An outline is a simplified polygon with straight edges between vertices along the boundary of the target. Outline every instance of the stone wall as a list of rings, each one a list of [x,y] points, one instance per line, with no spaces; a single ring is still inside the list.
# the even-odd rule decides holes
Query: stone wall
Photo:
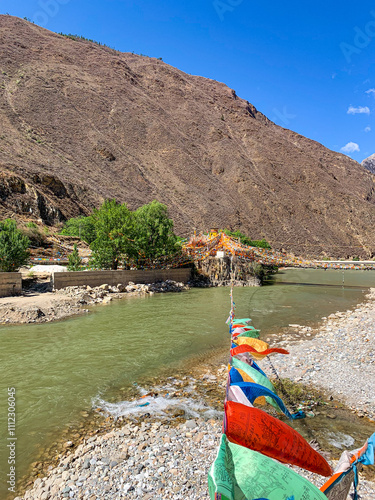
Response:
[[[191,268],[181,268],[177,269],[157,270],[144,270],[126,271],[122,270],[110,271],[90,271],[64,272],[54,273],[53,278],[53,285],[56,290],[70,286],[79,286],[88,285],[92,287],[99,286],[103,284],[107,284],[114,286],[120,284],[127,285],[130,281],[136,284],[153,283],[160,281],[172,280],[179,282],[186,282],[190,279],[191,273]]]
[[[22,277],[21,273],[15,272],[0,272],[0,297],[5,297],[10,296],[17,295],[21,294],[22,290]]]

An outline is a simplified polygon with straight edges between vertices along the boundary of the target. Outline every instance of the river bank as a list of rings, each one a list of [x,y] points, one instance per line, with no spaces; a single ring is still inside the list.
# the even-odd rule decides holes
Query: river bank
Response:
[[[327,318],[323,318],[323,322],[317,329],[311,330],[306,334],[312,338],[293,342],[293,334],[289,335],[277,345],[287,346],[290,353],[288,357],[273,357],[272,362],[282,377],[289,378],[295,382],[312,384],[325,390],[344,402],[361,417],[367,417],[375,421],[375,394],[374,389],[375,373],[375,290],[373,287],[366,296],[366,301],[353,310],[332,314]],[[299,325],[293,325],[296,334],[306,329]]]
[[[120,417],[115,422],[108,416],[106,425],[113,428],[104,434],[96,435],[94,430],[88,433],[82,442],[66,441],[65,452],[61,454],[58,465],[36,479],[32,488],[26,492],[22,499],[27,500],[42,500],[66,498],[74,498],[83,500],[129,498],[149,500],[154,499],[208,499],[207,488],[207,473],[215,457],[221,434],[222,420],[222,413],[207,406],[204,408],[190,407],[190,411],[184,411],[182,405],[166,411],[162,414],[145,411],[141,413]],[[206,373],[206,388],[215,391],[215,395],[210,397],[211,402],[216,398],[223,396],[226,376],[226,368],[223,364],[215,374]],[[360,491],[362,500],[373,500],[375,493],[375,484],[365,479],[364,475],[360,473]],[[196,385],[192,378],[182,381],[174,380],[170,383],[175,386],[175,398],[189,394],[192,384]],[[323,484],[324,478],[295,467],[296,471],[318,486]],[[335,402],[330,406],[317,398],[315,393],[313,403],[310,399],[310,405],[323,405],[330,415],[337,413]],[[337,455],[327,457],[333,468],[337,463]],[[205,418],[205,412],[213,413],[216,418]],[[339,440],[343,433],[339,432],[335,434]],[[345,433],[346,439],[350,439],[350,435]],[[331,417],[325,419],[331,424]],[[348,422],[348,428],[354,423]],[[192,416],[195,411],[198,415]]]
[[[214,458],[221,431],[222,409],[226,379],[226,368],[220,357],[208,365],[203,366],[192,375],[166,379],[161,387],[147,386],[136,397],[119,403],[97,402],[110,431],[98,436],[99,429],[92,429],[78,439],[73,438],[66,442],[58,460],[58,465],[45,474],[41,472],[33,487],[24,494],[24,500],[68,498],[87,499],[135,498],[144,499],[188,499],[207,498],[207,472]],[[366,416],[374,419],[373,395],[370,390],[374,380],[374,366],[372,354],[375,326],[375,290],[371,289],[366,302],[349,311],[329,316],[316,329],[293,325],[284,339],[276,344],[287,346],[291,354],[285,358],[274,356],[272,362],[282,378],[289,377],[297,383],[323,387],[328,392],[325,398],[319,399],[315,393],[302,392],[300,402],[314,417],[296,423],[311,436],[320,428],[318,441],[322,450],[327,450],[326,443],[334,443],[329,461],[334,465],[342,450],[359,446],[374,430],[374,424],[366,420]],[[360,492],[362,500],[373,500],[375,496],[375,485],[361,476]],[[319,486],[325,480],[311,473],[298,471]],[[309,338],[293,342],[293,330],[297,336],[303,328]],[[357,415],[346,412],[339,407],[342,400],[350,405]],[[261,367],[270,374],[270,368],[266,359]],[[361,425],[361,433],[357,432],[358,421]]]
[[[149,500],[180,499],[208,499],[207,486],[207,473],[215,458],[221,434],[221,423],[217,421],[204,421],[200,419],[192,419],[175,426],[156,422],[135,424],[130,423],[103,436],[89,438],[85,444],[81,445],[69,455],[46,477],[37,479],[32,490],[28,491],[22,498],[26,500],[39,500],[67,498],[87,499],[92,500],[126,498]],[[374,483],[366,480],[360,472],[360,492],[362,500],[373,500],[375,493]],[[294,468],[299,473],[319,487],[324,483],[324,479],[306,471]],[[337,464],[337,460],[328,460],[333,467]]]
[[[126,286],[111,286],[104,284],[98,287],[82,286],[69,287],[59,290],[46,292],[30,291],[21,296],[7,297],[0,298],[0,324],[42,323],[61,320],[74,315],[88,313],[87,307],[99,304],[105,305],[115,299],[122,299],[130,296],[159,293],[178,292],[189,289],[189,285],[179,282],[168,280],[163,282],[148,284],[138,284],[130,283]]]

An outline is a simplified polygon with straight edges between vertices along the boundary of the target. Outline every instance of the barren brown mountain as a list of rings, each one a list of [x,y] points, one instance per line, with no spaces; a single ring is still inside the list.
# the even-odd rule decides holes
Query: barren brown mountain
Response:
[[[302,254],[320,254],[322,250],[337,256],[375,253],[375,176],[348,157],[329,150],[318,143],[276,125],[224,84],[201,77],[188,75],[156,59],[118,52],[86,41],[69,39],[17,18],[0,15],[0,217],[12,216],[22,220],[33,215],[51,225],[70,217],[88,213],[106,198],[115,198],[134,209],[154,198],[168,205],[178,233],[188,235],[192,230],[220,226],[241,230],[254,238],[266,238],[277,248],[290,249]]]

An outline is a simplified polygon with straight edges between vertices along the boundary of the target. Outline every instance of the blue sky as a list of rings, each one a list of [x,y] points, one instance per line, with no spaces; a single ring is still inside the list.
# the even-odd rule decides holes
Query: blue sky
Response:
[[[200,75],[224,82],[276,123],[322,143],[330,149],[343,152],[358,161],[375,152],[374,136],[375,132],[375,3],[365,0],[357,3],[345,1],[269,1],[265,3],[252,0],[168,0],[162,1],[146,0],[1,0],[0,12],[28,18],[52,31],[77,34],[100,41],[118,49],[162,58],[166,62],[188,73]]]

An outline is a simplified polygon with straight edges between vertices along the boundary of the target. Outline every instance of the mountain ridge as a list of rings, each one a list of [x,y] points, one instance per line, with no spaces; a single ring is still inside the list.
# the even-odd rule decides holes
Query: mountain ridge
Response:
[[[266,238],[276,248],[314,255],[328,253],[333,256],[370,255],[375,254],[375,237],[372,229],[375,218],[375,176],[352,160],[294,132],[278,126],[223,83],[187,74],[157,59],[120,52],[82,40],[74,40],[51,32],[23,20],[9,16],[0,16],[0,42],[3,48],[0,58],[0,215],[18,218],[36,217],[51,225],[73,216],[86,215],[106,198],[115,198],[133,209],[155,198],[167,205],[178,233],[185,235],[214,226],[238,229],[256,239]]]
[[[364,159],[361,163],[361,165],[373,174],[375,174],[375,154],[373,154],[368,157]]]

